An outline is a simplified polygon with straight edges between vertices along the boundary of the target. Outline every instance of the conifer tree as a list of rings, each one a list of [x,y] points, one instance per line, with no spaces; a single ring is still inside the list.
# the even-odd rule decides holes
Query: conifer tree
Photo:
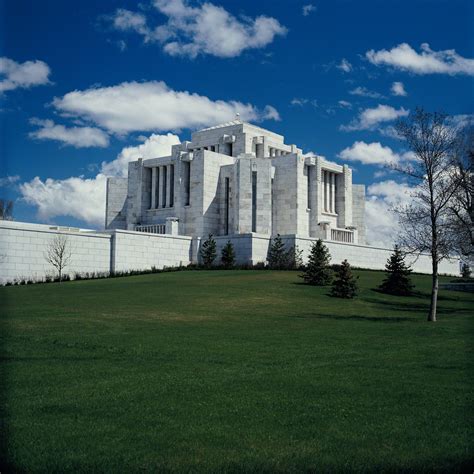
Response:
[[[202,245],[200,250],[200,254],[202,261],[203,265],[208,268],[212,265],[217,255],[216,246],[216,242],[214,239],[212,234],[208,234],[208,238]]]
[[[235,256],[234,247],[230,239],[222,249],[221,255],[221,259],[222,265],[226,268],[232,268],[235,264]]]
[[[412,270],[405,264],[405,257],[398,245],[395,245],[393,252],[387,261],[385,268],[386,277],[379,288],[382,292],[394,295],[405,296],[412,294],[413,286],[410,276]]]
[[[278,235],[272,240],[268,254],[268,264],[271,269],[282,269],[286,267],[288,259],[288,254],[285,249],[285,245],[282,240],[280,234],[276,234]]]
[[[466,263],[465,262],[462,266],[461,273],[462,278],[468,280],[466,279],[470,279],[471,275],[471,271],[470,266]]]
[[[333,281],[331,295],[332,296],[343,298],[353,298],[357,293],[358,288],[357,285],[357,279],[353,276],[351,268],[347,260],[344,260],[341,265],[337,267],[335,280]]]
[[[328,248],[323,243],[321,239],[319,239],[312,243],[308,260],[304,273],[300,275],[304,280],[306,284],[320,286],[324,286],[330,284],[332,279],[332,271],[329,266],[330,260],[330,254]]]

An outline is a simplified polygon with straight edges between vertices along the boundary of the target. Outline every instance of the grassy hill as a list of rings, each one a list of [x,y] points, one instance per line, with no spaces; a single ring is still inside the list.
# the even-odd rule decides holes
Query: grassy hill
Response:
[[[419,294],[409,298],[386,296],[371,290],[382,281],[381,272],[359,271],[361,294],[356,300],[339,300],[328,296],[328,289],[303,286],[296,272],[244,271],[205,271],[158,274],[114,279],[0,288],[2,323],[2,459],[7,471],[37,472],[240,471],[268,472],[309,471],[327,472],[406,471],[472,471],[473,407],[473,295],[441,290],[437,324],[425,323],[428,305],[429,276],[414,276]]]

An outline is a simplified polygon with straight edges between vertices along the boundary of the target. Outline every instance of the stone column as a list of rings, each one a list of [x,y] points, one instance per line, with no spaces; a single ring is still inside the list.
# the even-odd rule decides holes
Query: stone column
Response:
[[[331,185],[331,197],[330,210],[333,214],[334,213],[336,212],[335,205],[335,190],[336,192],[335,177],[336,179],[335,173],[331,172],[330,176],[331,180],[330,179]]]
[[[163,180],[164,175],[163,171],[164,167],[159,167],[159,184],[158,188],[159,192],[159,207],[163,207],[163,193],[162,195],[164,183]]]
[[[324,190],[325,196],[323,204],[323,208],[325,212],[329,212],[330,208],[330,203],[329,205],[330,200],[329,191],[329,180],[328,171],[324,169],[323,173],[324,183]]]
[[[166,165],[167,173],[167,177],[166,196],[166,207],[170,207],[171,199],[170,200],[171,192],[171,165]]]
[[[152,170],[152,174],[151,193],[151,204],[150,208],[153,209],[157,208],[156,207],[156,172],[157,168],[153,166]]]

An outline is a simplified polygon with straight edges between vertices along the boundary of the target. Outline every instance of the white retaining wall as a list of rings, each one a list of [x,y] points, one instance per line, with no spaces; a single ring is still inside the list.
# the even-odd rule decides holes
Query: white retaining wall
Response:
[[[0,283],[20,278],[32,278],[39,279],[55,274],[55,269],[47,263],[44,256],[49,243],[59,233],[67,235],[71,248],[71,264],[65,269],[65,273],[83,272],[101,272],[149,269],[153,266],[159,268],[183,265],[198,261],[199,250],[202,240],[184,236],[153,234],[122,230],[111,230],[99,232],[9,221],[0,221]],[[339,263],[346,258],[352,266],[373,269],[383,269],[392,250],[330,241],[324,241],[331,253],[332,263]],[[243,234],[238,235],[216,237],[218,257],[215,263],[220,263],[221,250],[228,240],[233,243],[238,264],[266,262],[270,240],[269,236],[258,234]],[[288,248],[296,245],[303,253],[303,259],[306,260],[311,244],[315,239],[294,236],[282,236]],[[431,273],[431,262],[429,256],[422,254],[413,264],[413,271],[424,273]],[[440,273],[455,275],[459,275],[459,260],[443,261],[440,265]]]
[[[31,278],[40,279],[48,275],[54,275],[57,271],[46,261],[45,256],[49,243],[60,233],[67,236],[71,251],[71,261],[64,273],[83,272],[108,272],[110,268],[110,235],[93,232],[63,230],[59,232],[56,227],[52,226],[8,221],[0,221],[0,281],[9,281],[18,278]]]
[[[187,266],[191,261],[191,237],[144,233],[131,231],[116,230],[111,232],[113,236],[112,250],[112,259],[111,266],[114,271],[120,271],[134,269],[149,269],[153,266],[159,268],[182,265]]]

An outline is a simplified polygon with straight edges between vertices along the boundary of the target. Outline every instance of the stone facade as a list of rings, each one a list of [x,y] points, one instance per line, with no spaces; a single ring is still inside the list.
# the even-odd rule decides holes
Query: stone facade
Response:
[[[282,136],[251,124],[237,120],[225,124],[194,132],[191,141],[172,146],[172,156],[137,161],[129,163],[128,178],[109,178],[107,186],[106,229],[145,230],[152,233],[161,233],[168,218],[173,218],[178,224],[178,234],[197,238],[212,234],[216,236],[227,236],[254,233],[265,235],[294,235],[359,244],[365,244],[365,189],[363,185],[353,185],[351,168],[327,161],[319,156],[305,156],[296,145],[286,145]]]

